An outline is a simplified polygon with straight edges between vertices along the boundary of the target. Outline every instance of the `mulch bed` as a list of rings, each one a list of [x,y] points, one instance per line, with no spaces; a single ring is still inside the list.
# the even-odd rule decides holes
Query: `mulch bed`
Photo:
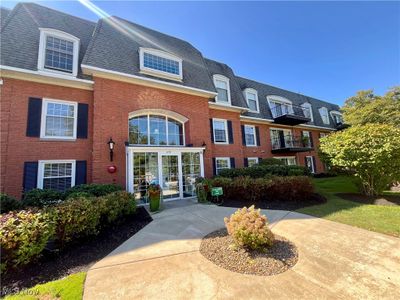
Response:
[[[218,204],[218,205],[226,207],[235,207],[240,208],[245,206],[249,207],[254,204],[256,208],[278,210],[289,210],[293,211],[307,206],[317,205],[322,204],[327,202],[326,198],[320,194],[314,193],[309,199],[305,199],[300,201],[271,201],[259,202],[255,203],[250,201],[236,200],[225,199],[222,203]]]
[[[29,288],[38,284],[59,279],[71,274],[88,270],[93,264],[107,255],[113,250],[153,220],[144,207],[138,207],[136,213],[120,223],[110,227],[104,228],[98,235],[81,240],[58,253],[45,252],[43,256],[36,262],[19,269],[13,270],[2,276],[1,280],[2,290],[20,290],[25,288]]]
[[[385,206],[399,206],[400,204],[400,196],[396,195],[373,196],[369,196],[355,193],[338,193],[336,195],[343,199],[347,200],[364,204],[384,205]]]
[[[297,263],[298,257],[297,249],[295,245],[283,237],[275,235],[275,241],[272,247],[268,248],[265,252],[253,251],[247,251],[243,249],[234,249],[230,246],[234,243],[232,239],[228,234],[226,229],[221,229],[211,233],[204,237],[201,243],[200,249],[200,253],[212,262],[221,267],[228,270],[239,273],[266,276],[278,274],[283,272],[291,268]]]

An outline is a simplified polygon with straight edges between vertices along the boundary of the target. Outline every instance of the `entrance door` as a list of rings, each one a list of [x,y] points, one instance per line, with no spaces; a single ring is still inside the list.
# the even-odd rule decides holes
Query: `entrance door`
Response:
[[[163,194],[163,199],[168,199],[179,198],[180,196],[181,182],[179,154],[161,154],[161,186]]]

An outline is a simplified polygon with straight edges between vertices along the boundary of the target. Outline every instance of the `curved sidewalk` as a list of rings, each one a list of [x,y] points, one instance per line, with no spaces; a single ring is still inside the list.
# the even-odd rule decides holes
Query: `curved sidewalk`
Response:
[[[252,299],[383,299],[400,299],[400,239],[338,223],[293,212],[270,210],[262,210],[269,220],[273,232],[286,237],[297,245],[299,252],[299,259],[294,268],[281,274],[266,277],[240,274],[220,268],[203,257],[199,252],[199,247],[202,237],[210,232],[223,227],[223,218],[233,213],[236,209],[209,205],[203,205],[187,202],[187,206],[180,206],[169,208],[160,213],[153,215],[153,221],[103,259],[95,264],[88,272],[85,284],[84,299]]]

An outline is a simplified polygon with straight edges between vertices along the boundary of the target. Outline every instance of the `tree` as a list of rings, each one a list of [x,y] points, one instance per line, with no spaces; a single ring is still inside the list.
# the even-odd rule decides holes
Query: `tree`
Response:
[[[400,180],[400,128],[392,125],[384,124],[367,124],[365,125],[355,125],[345,130],[336,132],[320,140],[320,149],[326,158],[330,161],[331,165],[354,172],[356,177],[360,179],[363,193],[369,195],[375,195],[379,194],[392,183]]]
[[[345,103],[342,109],[345,123],[351,125],[362,125],[372,123],[391,124],[400,127],[400,85],[391,89],[383,96],[374,95],[372,90],[363,91],[359,91],[356,96],[351,97],[345,101]]]

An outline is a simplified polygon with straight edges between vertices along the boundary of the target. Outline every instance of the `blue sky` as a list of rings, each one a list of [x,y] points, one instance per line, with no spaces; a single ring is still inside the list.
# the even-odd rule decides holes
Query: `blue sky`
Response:
[[[223,62],[231,66],[236,74],[245,77],[342,105],[345,99],[364,89],[374,89],[377,94],[384,94],[389,87],[400,84],[400,2],[226,2],[180,2],[92,1],[99,7],[111,15],[115,15],[188,41],[201,51],[204,56]],[[34,1],[39,3],[86,19],[97,20],[98,16],[76,1]],[[12,8],[17,1],[3,1],[0,5]]]

